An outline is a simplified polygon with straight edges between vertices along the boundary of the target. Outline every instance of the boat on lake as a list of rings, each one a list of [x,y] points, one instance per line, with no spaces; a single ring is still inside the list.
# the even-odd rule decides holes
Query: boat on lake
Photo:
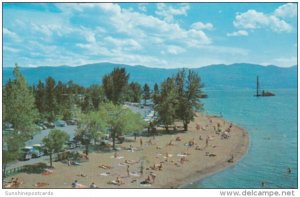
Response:
[[[260,91],[259,78],[259,76],[257,76],[257,81],[256,94],[254,96],[259,97],[263,96],[261,97],[274,96],[275,96],[275,94],[271,92],[267,91],[264,90]]]

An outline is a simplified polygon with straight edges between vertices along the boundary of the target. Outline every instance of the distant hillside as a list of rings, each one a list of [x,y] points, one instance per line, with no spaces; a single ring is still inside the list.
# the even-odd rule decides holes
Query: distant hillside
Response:
[[[260,75],[261,87],[265,89],[288,88],[297,88],[297,66],[287,68],[283,68],[274,66],[263,66],[251,64],[234,64],[230,65],[213,65],[192,69],[199,73],[206,88],[211,89],[238,88],[255,88],[256,82],[256,76]],[[53,77],[56,81],[61,80],[62,82],[66,82],[72,80],[76,83],[84,86],[88,86],[92,84],[100,84],[104,75],[111,72],[116,67],[125,67],[130,76],[130,81],[136,81],[142,84],[147,83],[153,87],[155,82],[160,83],[166,78],[176,73],[179,69],[170,69],[152,68],[141,66],[134,66],[106,63],[99,63],[97,64],[91,64],[75,67],[62,66],[58,67],[21,68],[21,70],[29,84],[37,84],[38,80],[44,80],[49,76]],[[8,79],[13,77],[12,72],[13,68],[3,68],[3,79],[4,85],[8,80]]]

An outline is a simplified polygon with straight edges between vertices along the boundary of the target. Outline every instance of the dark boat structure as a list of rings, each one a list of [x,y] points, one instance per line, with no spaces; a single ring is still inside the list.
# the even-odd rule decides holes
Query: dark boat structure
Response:
[[[257,76],[257,84],[256,91],[256,95],[253,96],[260,97],[262,96],[263,97],[271,96],[275,96],[275,94],[271,92],[262,90],[263,91],[260,91],[259,80],[259,76]]]

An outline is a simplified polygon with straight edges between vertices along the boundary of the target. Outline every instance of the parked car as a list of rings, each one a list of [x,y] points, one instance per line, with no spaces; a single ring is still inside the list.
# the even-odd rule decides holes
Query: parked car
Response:
[[[34,144],[32,147],[32,157],[35,158],[39,157],[44,156],[45,152],[44,154],[44,146],[41,144]]]
[[[66,120],[66,123],[69,125],[76,125],[77,123],[77,121],[73,119],[69,120]]]
[[[61,127],[65,127],[66,126],[66,122],[62,120],[58,120],[54,122],[55,126]]]
[[[71,140],[70,140],[66,142],[64,148],[67,149],[73,149],[77,147],[78,147],[78,145],[75,141]]]
[[[53,122],[44,121],[43,124],[48,128],[55,128],[55,126]]]
[[[32,157],[32,147],[27,146],[21,149],[20,157],[20,160],[30,160]]]

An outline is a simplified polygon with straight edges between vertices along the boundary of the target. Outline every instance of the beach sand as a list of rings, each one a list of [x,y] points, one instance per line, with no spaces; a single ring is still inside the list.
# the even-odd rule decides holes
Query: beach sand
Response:
[[[30,174],[22,173],[15,176],[20,178],[23,182],[19,188],[36,188],[34,185],[38,182],[46,183],[42,188],[71,188],[71,184],[76,180],[81,184],[88,187],[93,182],[100,188],[177,188],[195,181],[222,170],[238,161],[247,151],[249,139],[245,130],[235,125],[230,129],[230,137],[227,139],[221,139],[221,135],[216,134],[213,127],[217,128],[218,122],[222,131],[227,129],[231,123],[226,121],[221,118],[198,114],[193,122],[189,124],[188,132],[175,132],[171,130],[169,134],[165,134],[153,137],[137,137],[136,142],[126,142],[116,146],[129,147],[133,147],[142,150],[129,151],[131,150],[122,150],[117,152],[118,158],[114,158],[114,152],[91,152],[89,155],[89,160],[80,164],[80,166],[70,166],[61,162],[53,162],[54,168],[52,173],[46,176],[39,174]],[[151,171],[156,177],[154,183],[145,185],[139,183],[147,178]],[[125,184],[119,185],[108,184],[109,181],[115,180],[119,176]],[[134,160],[139,162],[129,165],[130,176],[127,175],[127,165],[124,165],[125,160]],[[149,167],[162,162],[162,170],[153,170]],[[108,165],[114,167],[111,169],[104,169],[97,167],[100,165]],[[190,147],[185,144],[194,139],[195,145]],[[208,146],[205,148],[207,136],[211,137],[208,141]],[[140,172],[142,162],[144,168],[142,176]],[[140,146],[140,139],[143,139],[143,147]],[[180,162],[182,157],[189,161]],[[198,123],[203,129],[196,129]],[[147,144],[150,138],[153,145]],[[173,145],[169,146],[167,144],[172,140]],[[181,138],[181,141],[176,141],[177,136]],[[198,145],[201,150],[194,149]],[[227,162],[233,157],[233,162]],[[202,140],[198,140],[201,134]],[[183,155],[186,151],[188,155]],[[80,176],[82,173],[85,177]]]

